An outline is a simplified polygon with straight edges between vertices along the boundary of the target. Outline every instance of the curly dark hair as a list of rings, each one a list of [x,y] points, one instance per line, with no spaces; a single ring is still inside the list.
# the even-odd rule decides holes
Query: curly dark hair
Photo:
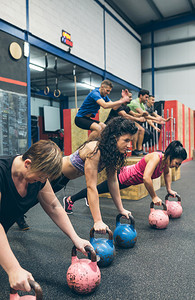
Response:
[[[94,151],[94,155],[99,149],[100,151],[100,166],[101,168],[106,167],[107,174],[111,171],[115,171],[122,167],[125,163],[126,154],[122,153],[120,153],[117,147],[117,139],[121,136],[128,134],[133,135],[137,132],[138,129],[135,125],[135,123],[122,117],[115,117],[108,122],[107,125],[102,132],[99,141],[95,150]]]

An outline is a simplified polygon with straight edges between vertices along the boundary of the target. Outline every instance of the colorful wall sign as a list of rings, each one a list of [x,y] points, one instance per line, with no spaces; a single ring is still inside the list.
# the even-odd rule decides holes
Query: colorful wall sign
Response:
[[[65,44],[70,47],[73,47],[73,42],[71,40],[71,35],[65,31],[63,29],[62,32],[61,42]]]

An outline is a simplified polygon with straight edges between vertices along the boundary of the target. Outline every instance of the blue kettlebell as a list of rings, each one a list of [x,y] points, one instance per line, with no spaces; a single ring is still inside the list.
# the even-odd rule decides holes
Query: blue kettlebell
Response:
[[[109,229],[106,230],[109,235],[109,239],[101,238],[94,238],[94,229],[93,227],[90,231],[90,242],[94,248],[95,251],[97,255],[100,259],[98,262],[98,266],[101,267],[105,267],[109,265],[110,265],[114,258],[115,252],[115,247],[113,243],[113,234],[111,230]]]
[[[132,215],[130,213],[129,216],[129,220],[131,224],[121,224],[120,222],[120,218],[124,215],[120,214],[116,216],[116,228],[114,232],[114,240],[116,244],[117,245],[123,248],[133,248],[137,240],[137,233],[135,229],[135,221]]]

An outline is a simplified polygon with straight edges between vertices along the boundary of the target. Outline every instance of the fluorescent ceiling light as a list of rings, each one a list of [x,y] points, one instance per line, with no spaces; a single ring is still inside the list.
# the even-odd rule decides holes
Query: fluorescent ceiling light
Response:
[[[84,87],[91,90],[96,88],[94,87],[96,86],[93,86],[89,84],[85,83],[81,83],[83,87]]]
[[[29,67],[30,65],[30,69],[32,69],[40,72],[44,71],[44,68],[30,63]]]

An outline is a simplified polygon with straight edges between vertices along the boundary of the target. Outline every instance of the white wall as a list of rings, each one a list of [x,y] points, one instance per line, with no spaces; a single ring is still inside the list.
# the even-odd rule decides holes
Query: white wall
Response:
[[[141,86],[141,51],[140,42],[138,41],[131,35],[114,19],[110,15],[106,14],[106,67],[108,72],[112,73],[121,78],[137,86]]]
[[[26,0],[1,0],[0,3],[0,18],[20,28],[25,29],[26,29]]]
[[[103,8],[92,0],[51,0],[48,5],[48,0],[31,0],[29,9],[30,13],[30,32],[34,35],[66,51],[68,50],[67,46],[62,44],[60,40],[62,29],[70,33],[73,43],[73,47],[71,50],[71,54],[75,55],[84,60],[104,70],[104,35]],[[112,17],[106,13],[105,23],[106,47],[106,67],[107,71],[135,85],[140,86],[141,82],[141,44],[129,33]],[[139,38],[141,37],[127,24],[102,0],[101,1],[121,22]]]
[[[39,116],[40,114],[39,108],[45,106],[50,106],[50,101],[48,100],[43,99],[34,97],[31,97],[31,115],[35,116]],[[54,107],[58,107],[58,108],[60,107],[59,102],[53,101],[53,103],[52,103]]]
[[[141,44],[113,18],[116,18],[140,40],[140,37],[105,1],[101,0],[99,1],[115,16],[111,17],[106,11],[105,16],[105,25],[106,47],[104,49],[104,8],[99,5],[95,0],[29,0],[29,30],[31,34],[67,52],[69,47],[61,43],[62,29],[71,34],[71,39],[73,42],[72,54],[104,70],[105,67],[104,54],[106,48],[106,70],[116,76],[139,87],[141,83]],[[26,0],[1,0],[0,15],[4,20],[23,29],[26,29]]]
[[[157,72],[156,76],[155,77],[155,90],[156,100],[177,100],[182,103],[194,110],[195,110],[195,86],[194,82],[195,78],[195,67],[190,67],[192,68],[187,68],[177,69],[162,71]]]
[[[73,42],[73,48],[71,49],[71,53],[101,68],[104,68],[103,58],[104,60],[103,33],[103,10],[95,1],[87,0],[50,0],[48,6],[48,0],[31,0],[30,3],[29,13],[30,19],[30,32],[34,35],[66,51],[69,50],[67,46],[61,43],[60,37],[61,39],[62,30],[64,30],[71,34],[71,39]]]
[[[194,82],[195,74],[195,70],[194,66],[188,67],[174,68],[166,70],[155,71],[155,75],[154,79],[155,85],[155,92],[156,100],[178,100],[195,111],[195,86]],[[154,47],[154,66],[157,67],[178,66],[177,65],[195,63],[195,41],[191,41],[187,42],[169,45]],[[154,43],[158,43],[168,41],[173,41],[177,39],[195,37],[195,21],[190,23],[184,24],[156,31],[154,34]],[[151,48],[142,50],[142,70],[144,69],[151,68]],[[151,72],[142,73],[142,87],[148,89],[152,92],[152,83]],[[147,33],[148,34],[143,35],[142,40],[143,45],[151,43],[151,35]]]

